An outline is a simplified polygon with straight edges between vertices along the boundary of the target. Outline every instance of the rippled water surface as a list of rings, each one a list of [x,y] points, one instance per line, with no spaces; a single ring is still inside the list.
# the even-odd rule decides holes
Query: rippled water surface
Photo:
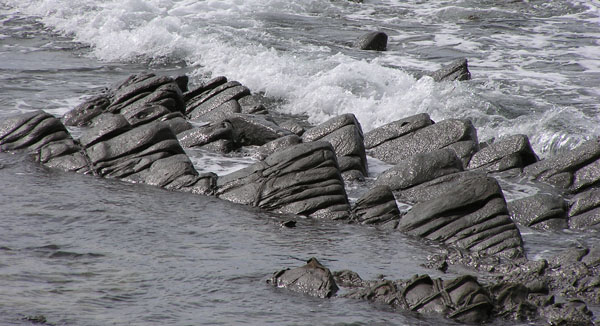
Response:
[[[480,140],[516,133],[527,133],[540,157],[571,149],[586,139],[600,135],[600,4],[596,1],[389,1],[297,0],[179,0],[78,0],[3,0],[0,5],[0,119],[11,114],[39,109],[61,116],[93,92],[147,69],[170,75],[188,73],[194,82],[211,75],[225,75],[274,100],[273,110],[307,117],[313,124],[345,112],[355,113],[365,131],[409,115],[427,111],[434,120],[469,117],[477,128]],[[332,270],[351,269],[370,279],[382,274],[392,278],[408,278],[416,273],[436,274],[419,266],[426,255],[436,250],[399,234],[343,224],[277,216],[211,198],[49,170],[32,163],[25,155],[0,153],[0,325],[30,325],[26,318],[42,315],[53,325],[431,325],[455,325],[450,321],[393,312],[386,308],[346,299],[321,300],[270,288],[264,281],[274,270],[299,265],[313,255]],[[600,243],[597,233],[545,233],[522,229],[529,258],[544,258],[570,245]],[[459,57],[468,57],[473,79],[467,82],[437,83],[419,76]],[[190,151],[197,169],[223,174],[250,163],[250,158],[223,158],[204,152]],[[384,30],[390,37],[387,52],[357,51],[350,44],[365,31]],[[509,201],[533,191],[525,185],[505,184]],[[291,218],[299,220],[297,229],[280,228],[280,221]],[[351,197],[362,188],[348,184]]]

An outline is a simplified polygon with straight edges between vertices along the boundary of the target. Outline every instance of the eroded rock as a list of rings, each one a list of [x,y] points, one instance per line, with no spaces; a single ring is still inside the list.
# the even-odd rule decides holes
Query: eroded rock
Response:
[[[384,186],[377,186],[370,190],[358,199],[352,209],[352,216],[355,221],[361,224],[372,224],[381,225],[385,228],[396,228],[400,217],[400,213],[394,196],[391,190],[388,186],[382,185]]]
[[[508,205],[511,218],[519,224],[534,228],[549,230],[559,230],[568,228],[567,217],[567,205],[563,198],[555,195],[547,194],[537,194],[532,196],[512,201]]]

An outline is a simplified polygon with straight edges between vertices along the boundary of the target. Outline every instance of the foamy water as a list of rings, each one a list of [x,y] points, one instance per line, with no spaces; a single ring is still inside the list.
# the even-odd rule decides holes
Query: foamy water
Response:
[[[412,114],[428,112],[435,121],[447,118],[469,118],[475,123],[481,140],[517,133],[528,134],[535,149],[542,155],[574,147],[584,140],[600,134],[599,122],[600,34],[598,2],[571,1],[529,2],[462,1],[458,2],[370,1],[360,4],[342,0],[332,1],[237,0],[215,1],[184,0],[74,1],[70,0],[16,1],[8,0],[9,12],[36,16],[45,25],[91,47],[87,55],[108,62],[137,62],[155,64],[184,64],[196,79],[212,75],[225,75],[246,85],[252,90],[283,101],[283,105],[277,109],[287,113],[307,115],[313,124],[343,113],[355,113],[365,131]],[[434,70],[457,57],[469,58],[473,80],[469,82],[435,83],[429,78],[416,79],[417,72]],[[390,35],[388,51],[381,53],[354,50],[350,45],[363,32],[381,29]]]

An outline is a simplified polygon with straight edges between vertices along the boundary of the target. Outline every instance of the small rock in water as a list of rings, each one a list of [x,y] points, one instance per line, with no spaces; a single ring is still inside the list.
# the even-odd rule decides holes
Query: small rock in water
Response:
[[[289,228],[293,228],[296,227],[296,221],[292,220],[287,220],[289,221],[283,221],[279,224],[283,227]]]
[[[366,50],[385,51],[387,47],[387,43],[388,37],[386,33],[378,31],[370,32],[361,36],[355,43],[353,46],[362,50]]]

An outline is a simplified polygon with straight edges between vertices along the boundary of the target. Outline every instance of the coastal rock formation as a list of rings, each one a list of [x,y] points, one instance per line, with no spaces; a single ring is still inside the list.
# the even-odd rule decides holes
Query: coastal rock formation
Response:
[[[420,153],[401,161],[391,168],[378,176],[376,183],[388,185],[393,190],[403,190],[435,179],[442,176],[462,171],[463,170],[462,163],[456,155],[455,151],[448,149],[442,149],[424,153]]]
[[[505,199],[497,182],[494,178],[483,176],[477,176],[462,181],[441,194],[415,205],[406,215],[402,216],[399,222],[398,229],[403,232],[468,250],[479,255],[495,255],[510,258],[522,257],[524,253],[521,236],[517,227],[509,217]]]
[[[525,167],[524,172],[532,178],[561,188],[571,193],[578,193],[600,184],[600,139],[596,138],[588,141],[573,150],[550,157]]]
[[[376,129],[365,135],[365,144],[369,155],[388,163],[395,164],[417,154],[430,152],[444,148],[452,148],[458,145],[462,150],[454,150],[464,164],[468,164],[471,154],[478,150],[477,132],[469,120],[449,119],[433,124],[427,114],[421,114],[400,120]]]
[[[600,230],[600,188],[592,188],[574,196],[570,201],[570,206],[568,211],[569,227],[573,229],[588,229],[590,228]]]
[[[384,51],[387,49],[387,45],[388,37],[386,33],[378,31],[375,31],[364,34],[358,38],[356,42],[354,43],[354,47],[363,50],[367,50]]]
[[[83,126],[89,123],[95,117],[105,112],[122,114],[131,125],[136,125],[136,119],[148,120],[149,116],[153,119],[174,112],[184,113],[185,105],[182,92],[176,79],[165,76],[159,76],[151,73],[131,76],[121,83],[97,96],[90,99],[69,112],[62,118],[66,126]]]
[[[358,174],[358,178],[362,178],[368,175],[368,171],[366,155],[364,146],[362,129],[359,123],[353,114],[344,114],[333,118],[317,126],[305,131],[302,136],[303,142],[310,142],[319,140],[329,142],[333,147],[336,153],[338,163],[343,175],[346,179],[357,179],[352,177]]]
[[[515,168],[522,168],[538,161],[538,157],[531,147],[528,137],[525,135],[514,135],[509,137],[495,141],[473,154],[468,165],[468,169],[481,169],[490,172],[497,172]]]
[[[8,118],[0,122],[0,152],[20,150],[25,150],[29,152],[34,156],[35,160],[47,166],[64,170],[85,173],[89,172],[90,167],[84,154],[81,153],[81,147],[74,141],[61,121],[47,113],[40,110]]]
[[[431,77],[437,82],[448,81],[452,81],[456,80],[458,81],[471,80],[471,74],[468,68],[468,63],[466,58],[461,58],[454,61],[444,66],[435,72],[431,73]]]
[[[503,281],[493,282],[488,285],[481,285],[475,277],[466,275],[446,280],[432,278],[428,275],[418,275],[406,280],[363,280],[357,273],[347,270],[332,272],[318,262],[315,258],[311,258],[304,266],[277,272],[267,282],[277,287],[321,298],[338,297],[357,299],[390,306],[400,311],[411,311],[426,314],[441,314],[447,318],[466,323],[482,323],[495,318],[510,320],[533,321],[541,320],[553,325],[593,325],[592,315],[583,301],[571,300],[564,303],[555,303],[554,298],[547,291],[532,283],[525,284],[517,282],[513,283]]]
[[[359,198],[352,209],[352,219],[361,224],[372,224],[381,225],[385,228],[396,228],[400,217],[400,213],[394,196],[391,190],[388,186],[382,185],[373,188]]]
[[[218,187],[216,195],[220,198],[237,203],[260,207],[271,211],[316,217],[324,217],[334,219],[347,219],[350,209],[342,178],[337,163],[335,153],[330,143],[322,141],[316,141],[292,146],[268,156],[264,160],[230,174],[218,178]]]
[[[559,196],[548,194],[536,194],[536,195],[512,201],[508,205],[511,218],[516,222],[522,225],[534,228],[556,230],[568,228],[567,211],[566,213],[567,205],[564,199]]]
[[[198,89],[188,96],[189,98],[186,102],[185,114],[192,120],[213,121],[216,119],[210,116],[204,117],[208,114],[215,115],[215,112],[226,113],[241,113],[241,107],[237,101],[239,99],[250,94],[249,89],[235,81],[231,81],[220,84],[221,78],[215,82],[210,82]],[[195,92],[198,95],[191,97]]]

